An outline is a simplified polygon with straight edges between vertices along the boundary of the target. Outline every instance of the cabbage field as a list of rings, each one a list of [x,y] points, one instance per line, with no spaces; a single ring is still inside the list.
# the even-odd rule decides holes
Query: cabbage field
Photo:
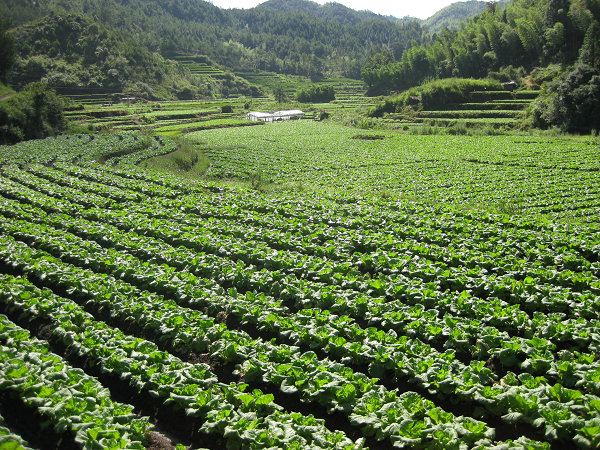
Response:
[[[268,126],[204,131],[195,138],[205,144],[212,140],[210,178],[193,182],[139,168],[143,161],[176,149],[169,139],[128,135],[72,135],[0,148],[0,448],[284,448],[378,449],[391,448],[597,448],[600,444],[600,207],[598,145],[582,141],[545,143],[543,138],[504,137],[493,140],[440,136],[364,138],[351,129],[336,130],[338,144],[317,124],[273,124],[281,132],[279,144],[269,142]],[[302,180],[311,191],[252,189],[218,182],[223,179],[246,180],[259,173],[269,185],[285,186]],[[501,214],[498,205],[518,202],[519,214]],[[489,203],[490,209],[465,207]]]
[[[323,192],[349,192],[360,195],[376,194],[433,205],[452,205],[461,209],[484,209],[497,212],[521,213],[563,221],[570,220],[598,222],[600,214],[600,140],[589,137],[575,138],[522,135],[485,136],[412,135],[357,129],[329,123],[297,121],[275,124],[271,126],[207,131],[190,135],[205,151],[212,163],[207,176],[217,179],[247,180],[259,173],[264,180],[280,188],[288,186]]]

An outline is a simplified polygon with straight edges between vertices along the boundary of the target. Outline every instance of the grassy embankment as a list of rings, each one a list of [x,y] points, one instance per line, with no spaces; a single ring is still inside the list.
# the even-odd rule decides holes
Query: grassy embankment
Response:
[[[189,179],[194,179],[202,177],[210,165],[210,161],[198,146],[184,138],[175,138],[178,144],[178,148],[175,152],[171,153],[147,160],[142,163],[142,167],[161,171],[170,172]]]

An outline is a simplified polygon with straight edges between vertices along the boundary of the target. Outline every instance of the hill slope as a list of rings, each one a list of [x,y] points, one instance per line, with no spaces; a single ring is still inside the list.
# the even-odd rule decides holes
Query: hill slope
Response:
[[[316,79],[326,76],[360,78],[363,67],[372,54],[383,48],[389,50],[397,60],[415,43],[429,41],[423,26],[416,19],[402,23],[367,11],[355,11],[338,3],[322,5],[304,0],[269,0],[258,7],[247,10],[225,10],[201,0],[104,0],[100,2],[85,2],[81,0],[6,0],[0,6],[0,14],[9,18],[17,25],[27,23],[17,30],[19,59],[10,83],[19,86],[28,81],[46,80],[56,87],[126,91],[151,98],[188,97],[196,95],[209,95],[224,91],[254,96],[255,90],[239,79],[221,81],[193,74],[170,59],[191,60],[199,56],[206,56],[222,66],[238,73],[248,73],[257,70],[307,76]]]
[[[446,28],[451,30],[456,29],[465,21],[476,16],[486,10],[490,2],[472,0],[453,3],[442,9],[424,21],[423,24],[430,33],[437,33]],[[496,6],[503,6],[513,0],[499,0]]]
[[[27,0],[7,0],[0,5],[0,14],[11,19],[17,25],[33,18],[40,18],[52,12],[59,14],[69,12],[89,15],[106,27],[116,30],[126,38],[143,45],[152,52],[158,51],[164,57],[179,55],[207,55],[218,63],[235,70],[250,70],[258,68],[274,72],[318,77],[324,74],[359,78],[361,68],[367,58],[379,48],[388,47],[400,54],[415,40],[421,42],[423,31],[420,25],[413,23],[401,25],[384,18],[362,21],[350,20],[344,24],[334,18],[344,16],[348,11],[337,12],[339,7],[326,7],[324,11],[333,18],[273,10],[266,7],[247,10],[223,10],[208,2],[196,0],[104,0],[100,2],[85,2],[81,0],[41,0],[35,3]]]
[[[582,2],[575,0],[516,0],[503,8],[489,9],[454,32],[441,31],[431,44],[414,46],[398,60],[390,61],[380,57],[381,65],[374,59],[363,73],[364,78],[373,91],[402,90],[418,85],[427,79],[456,77],[467,78],[480,78],[490,75],[513,78],[514,67],[524,72],[553,63],[566,65],[573,64],[577,59],[586,36],[600,19],[600,9],[598,1]]]
[[[486,8],[486,2],[482,1],[470,0],[472,1],[458,2],[454,3],[442,9],[424,21],[423,23],[430,32],[439,32],[444,28],[453,29],[457,28],[460,23],[483,12]]]
[[[368,11],[357,11],[335,2],[331,2],[321,5],[313,1],[307,0],[269,0],[256,7],[283,12],[300,12],[317,17],[325,19],[334,20],[344,24],[355,24],[369,20],[385,20],[396,21],[388,16],[384,16]]]
[[[140,97],[155,99],[184,98],[220,94],[220,86],[209,86],[202,77],[192,75],[178,63],[167,59],[115,31],[84,15],[52,13],[34,22],[17,27],[13,32],[17,43],[18,57],[9,79],[11,85],[20,89],[30,82],[42,81],[62,93],[79,93],[90,94],[96,92],[123,92]],[[238,85],[238,93],[245,94],[255,93],[250,85]]]
[[[387,20],[398,23],[405,23],[410,21],[419,22],[431,33],[437,33],[444,28],[455,29],[463,22],[483,12],[488,6],[489,2],[473,0],[456,2],[440,10],[426,20],[422,20],[412,17],[398,18],[391,16],[384,16],[368,11],[357,11],[335,2],[329,2],[322,5],[310,0],[268,0],[255,8],[264,8],[281,12],[299,12],[321,18],[333,20],[347,24],[354,24],[370,20]],[[502,6],[512,0],[500,0],[497,6]]]

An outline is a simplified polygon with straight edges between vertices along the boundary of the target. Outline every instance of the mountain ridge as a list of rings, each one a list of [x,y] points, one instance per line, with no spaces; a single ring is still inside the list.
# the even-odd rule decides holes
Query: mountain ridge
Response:
[[[458,28],[462,22],[484,12],[489,6],[490,2],[474,0],[463,1],[455,2],[443,8],[428,18],[422,21],[423,25],[432,33],[437,33],[446,28],[451,30]],[[500,0],[496,3],[498,7],[503,7],[512,0]]]
[[[337,2],[331,1],[322,5],[312,0],[266,0],[254,8],[263,9],[268,9],[280,12],[298,12],[321,18],[339,21],[337,22],[355,24],[370,20],[387,20],[400,24],[412,21],[422,23],[431,33],[437,33],[444,28],[455,29],[464,21],[481,13],[487,8],[490,2],[475,0],[457,1],[441,9],[426,19],[420,19],[415,17],[407,16],[400,18],[390,15],[382,15],[366,10],[355,10]],[[512,0],[498,0],[498,6],[503,6]]]
[[[420,20],[416,18],[405,18],[401,19],[390,15],[382,15],[366,10],[355,10],[337,2],[328,2],[322,5],[310,0],[267,0],[254,8],[264,8],[284,12],[300,12],[322,18],[331,20],[335,20],[341,23],[348,23],[355,24],[369,20],[387,20],[398,23],[402,23],[408,20]]]

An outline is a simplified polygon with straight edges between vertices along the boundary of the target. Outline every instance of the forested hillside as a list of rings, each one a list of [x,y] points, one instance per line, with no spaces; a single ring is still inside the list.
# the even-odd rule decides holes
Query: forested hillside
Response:
[[[299,0],[290,1],[270,0],[251,10],[221,9],[206,1],[180,0],[42,0],[35,2],[24,0],[7,0],[0,5],[0,14],[12,21],[17,44],[17,60],[10,84],[22,87],[26,82],[43,80],[56,87],[123,92],[127,91],[150,98],[183,98],[224,94],[256,95],[257,89],[232,75],[226,80],[217,80],[191,74],[173,60],[191,55],[205,55],[226,70],[245,73],[257,70],[304,76],[316,80],[325,76],[359,78],[372,55],[383,52],[390,57],[383,62],[401,61],[405,52],[415,44],[431,44],[429,30],[421,21],[386,17],[365,11],[355,11],[337,3],[321,5],[311,1]],[[463,18],[475,14],[483,2],[459,2],[434,17],[431,27],[454,26]],[[372,87],[371,75],[366,79]]]
[[[300,12],[283,12],[265,8],[255,8],[248,10],[222,10],[205,1],[179,0],[162,1],[154,0],[103,0],[99,1],[75,0],[41,0],[35,3],[24,0],[7,0],[0,5],[0,15],[10,18],[16,26],[52,13],[61,14],[68,12],[88,15],[104,27],[120,33],[123,37],[165,57],[177,55],[202,54],[233,70],[261,69],[281,73],[303,75],[317,78],[323,75],[348,76],[360,79],[360,71],[367,59],[380,48],[390,48],[397,57],[415,40],[421,42],[424,30],[417,22],[410,22],[402,25],[383,18],[346,23],[330,18],[322,18]]]
[[[301,0],[268,0],[263,3],[259,4],[257,8],[264,8],[276,11],[285,12],[300,12],[318,17],[337,21],[341,23],[350,24],[355,24],[370,20],[387,20],[398,21],[399,19],[389,17],[376,14],[369,11],[356,11],[339,3],[333,2],[329,2],[321,5],[313,1]],[[413,21],[418,19],[411,18]]]
[[[577,99],[595,97],[598,39],[594,30],[599,27],[600,0],[516,0],[512,2],[487,2],[484,11],[453,30],[445,29],[432,35],[429,28],[418,21],[399,22],[367,12],[357,12],[336,3],[321,6],[313,2],[300,0],[289,1],[271,0],[258,7],[246,10],[224,10],[204,1],[182,0],[41,0],[35,3],[24,0],[6,0],[0,7],[0,14],[13,21],[17,55],[9,85],[20,87],[31,81],[44,81],[53,87],[124,92],[147,98],[188,98],[217,95],[260,95],[261,91],[231,72],[254,73],[258,70],[309,77],[315,81],[325,77],[363,78],[372,95],[400,91],[433,79],[494,77],[502,81],[525,75],[537,68],[533,81],[538,83],[562,76],[563,82],[575,63],[587,64],[591,69],[579,70],[561,89],[574,92],[581,86],[583,90]],[[460,17],[474,14],[482,2],[459,2],[440,12],[428,26],[455,26]],[[539,102],[533,119],[534,123],[544,125],[560,123],[571,113],[549,101]],[[224,75],[219,78],[193,73],[177,61],[192,61],[199,57]],[[580,116],[596,117],[587,110]]]
[[[322,5],[310,0],[269,0],[262,3],[258,7],[284,12],[300,12],[322,18],[335,20],[342,23],[350,23],[354,24],[370,20],[388,20],[399,23],[418,22],[431,34],[436,33],[445,28],[452,29],[458,29],[462,22],[479,14],[485,10],[488,2],[473,0],[455,2],[437,12],[430,17],[424,20],[408,16],[401,18],[380,15],[367,11],[355,11],[337,2],[329,2]],[[513,0],[499,0],[498,5],[504,5]]]
[[[167,98],[174,95],[183,95],[186,91],[199,90],[193,84],[190,74],[186,74],[179,66],[142,46],[115,33],[88,17],[75,14],[52,14],[29,24],[17,28],[13,34],[17,43],[18,57],[9,78],[10,84],[18,88],[22,88],[29,83],[42,80],[49,85],[60,89],[99,90],[106,92],[122,92],[126,90],[136,94],[150,98]]]
[[[562,64],[573,64],[578,58],[587,33],[600,18],[600,0],[517,0],[503,8],[492,4],[481,14],[456,31],[443,31],[437,35],[433,43],[414,46],[396,60],[387,55],[377,55],[364,67],[363,76],[372,91],[399,91],[418,84],[429,78],[466,77],[484,77],[507,66],[522,67],[527,71],[539,66],[546,66],[553,63]]]
[[[422,23],[430,33],[437,33],[444,29],[458,29],[463,22],[483,12],[488,6],[489,2],[472,0],[453,3],[442,9],[427,19]],[[501,7],[513,0],[501,0],[497,2]]]

